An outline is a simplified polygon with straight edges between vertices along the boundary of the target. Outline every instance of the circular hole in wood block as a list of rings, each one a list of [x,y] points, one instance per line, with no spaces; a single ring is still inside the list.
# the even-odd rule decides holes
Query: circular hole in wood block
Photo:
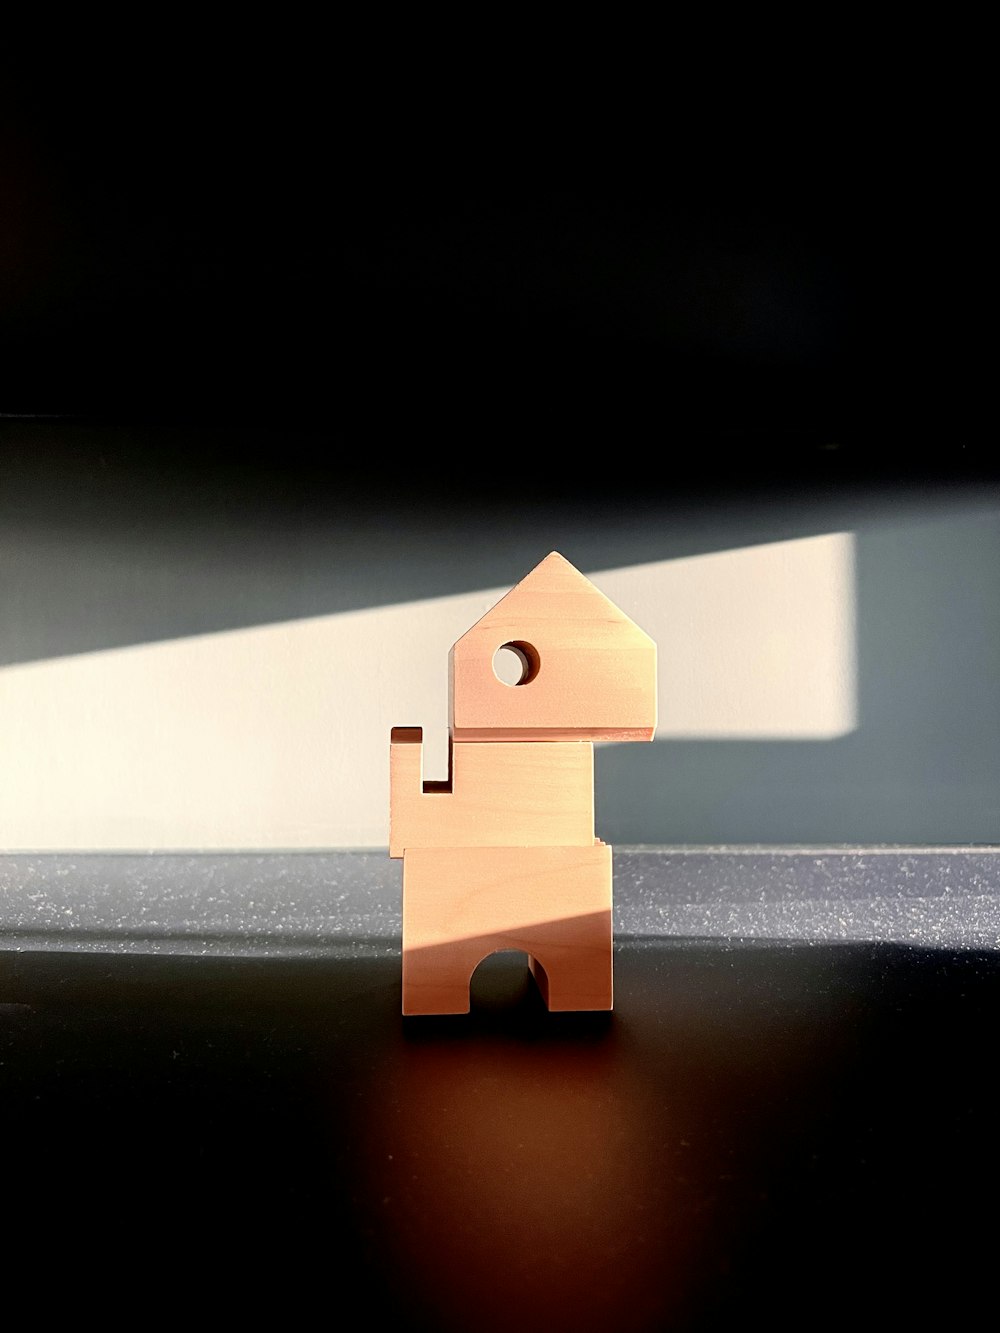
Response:
[[[493,670],[498,680],[507,685],[516,686],[527,684],[537,676],[540,663],[539,654],[531,644],[523,641],[512,641],[499,646],[493,658]]]

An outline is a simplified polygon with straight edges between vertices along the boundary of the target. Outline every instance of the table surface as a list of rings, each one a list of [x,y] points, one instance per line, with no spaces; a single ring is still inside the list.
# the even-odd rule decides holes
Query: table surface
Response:
[[[993,1065],[1000,1010],[1000,851],[991,848],[616,848],[615,1013],[548,1015],[531,986],[522,955],[498,954],[477,970],[470,1016],[402,1020],[399,1011],[400,866],[381,852],[0,856],[0,1125],[4,1131],[7,1271],[41,1260],[49,1265],[48,1311],[70,1313],[91,1302],[166,1315],[298,1319],[356,1308],[350,1322],[404,1320],[409,1330],[716,1328],[753,1320],[788,1329],[970,1319],[991,1296],[998,1106]]]

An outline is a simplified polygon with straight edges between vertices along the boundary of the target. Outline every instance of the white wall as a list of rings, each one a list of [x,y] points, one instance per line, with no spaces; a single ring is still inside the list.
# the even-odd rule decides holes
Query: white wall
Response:
[[[392,725],[423,725],[427,744],[426,777],[445,776],[447,746],[447,653],[452,643],[508,590],[501,588],[0,667],[0,848],[8,850],[365,847],[387,844],[388,738]],[[854,542],[850,533],[842,532],[633,566],[583,572],[659,643],[660,739],[828,740],[850,733],[857,723]]]

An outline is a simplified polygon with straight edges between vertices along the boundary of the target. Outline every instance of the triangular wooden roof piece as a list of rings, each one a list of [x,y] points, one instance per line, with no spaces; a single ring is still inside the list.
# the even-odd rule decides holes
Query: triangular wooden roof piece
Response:
[[[630,626],[652,644],[653,640],[628,616],[568,560],[557,551],[552,551],[527,574],[466,632],[470,634],[486,626],[493,620],[507,620],[511,615],[549,618],[549,613],[541,608],[551,598],[571,598],[570,603],[588,617]]]

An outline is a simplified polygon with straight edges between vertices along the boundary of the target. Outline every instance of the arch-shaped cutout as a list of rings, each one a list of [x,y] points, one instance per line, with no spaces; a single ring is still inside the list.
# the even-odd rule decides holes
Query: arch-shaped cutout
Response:
[[[491,951],[481,959],[474,969],[470,978],[470,1008],[505,1009],[525,1003],[530,998],[533,988],[531,959],[523,950],[502,948]]]

